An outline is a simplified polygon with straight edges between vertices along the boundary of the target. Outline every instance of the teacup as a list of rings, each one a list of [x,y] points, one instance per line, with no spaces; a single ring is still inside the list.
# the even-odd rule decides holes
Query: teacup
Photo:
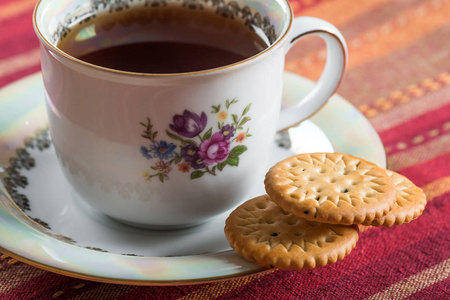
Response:
[[[34,26],[41,43],[42,70],[51,135],[64,174],[81,198],[99,211],[119,221],[133,225],[158,228],[177,228],[201,223],[239,204],[256,183],[254,178],[266,171],[276,132],[297,124],[318,110],[334,92],[342,77],[346,62],[346,44],[340,32],[332,25],[320,19],[308,17],[295,18],[287,0],[265,1],[254,0],[220,1],[195,0],[191,1],[141,1],[40,0],[34,12]],[[72,24],[93,17],[105,10],[119,15],[131,6],[144,6],[152,10],[151,2],[180,6],[186,9],[212,9],[237,19],[245,17],[251,26],[270,35],[268,47],[251,57],[229,65],[194,72],[167,74],[145,74],[111,69],[87,63],[64,52],[57,47],[58,39],[63,39]],[[308,35],[316,35],[324,39],[327,45],[327,61],[323,73],[311,92],[294,107],[281,110],[282,78],[286,51],[298,40]]]

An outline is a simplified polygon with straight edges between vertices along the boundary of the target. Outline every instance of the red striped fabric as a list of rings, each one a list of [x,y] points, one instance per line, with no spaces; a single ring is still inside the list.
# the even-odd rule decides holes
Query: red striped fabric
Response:
[[[439,156],[431,160],[409,167],[401,170],[401,173],[409,178],[414,181],[417,186],[422,186],[440,178],[450,176],[450,153],[446,153]]]
[[[349,50],[349,67],[338,92],[363,112],[378,132],[386,148],[389,166],[409,178],[426,192],[429,202],[422,216],[408,224],[386,228],[370,228],[362,232],[356,247],[348,257],[332,265],[311,270],[295,271],[275,270],[269,273],[213,283],[181,286],[147,287],[105,284],[68,277],[41,270],[5,256],[0,256],[0,299],[402,299],[450,299],[450,107],[450,31],[450,2],[446,0],[289,0],[297,16],[307,15],[323,18],[335,24],[342,32],[348,42]],[[14,81],[39,71],[39,42],[33,31],[31,17],[36,0],[0,0],[0,87],[6,86]],[[316,39],[307,39],[294,47],[287,57],[286,69],[315,80],[324,66],[324,44]]]

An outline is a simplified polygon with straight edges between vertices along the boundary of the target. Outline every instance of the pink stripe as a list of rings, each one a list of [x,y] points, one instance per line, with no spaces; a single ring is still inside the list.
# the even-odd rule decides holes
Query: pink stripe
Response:
[[[444,177],[450,176],[450,152],[439,156],[432,159],[413,166],[402,169],[400,173],[407,177],[417,185],[421,187],[438,179]]]
[[[41,68],[40,63],[36,65],[31,67],[12,74],[8,75],[4,77],[0,77],[0,88],[14,82],[15,81],[20,79],[25,76],[35,73],[41,70]],[[43,100],[44,95],[43,94],[41,95],[39,94],[35,96],[37,97],[41,97]]]
[[[30,10],[26,12],[15,17],[2,21],[0,19],[0,32],[1,40],[0,49],[3,49],[0,53],[0,60],[10,56],[16,54],[8,48],[23,47],[29,49],[36,47],[38,43],[38,40],[34,32],[32,24],[32,14]]]
[[[1,8],[7,4],[10,3],[17,2],[17,0],[1,0],[1,3],[0,8]]]
[[[5,60],[11,58],[15,56],[39,47],[39,42],[37,37],[32,29],[28,29],[27,31],[23,33],[20,37],[21,42],[19,43],[14,41],[8,40],[2,38],[0,41],[0,60]]]
[[[429,203],[423,215],[411,223],[390,228],[374,228],[361,234],[361,238],[353,252],[344,260],[328,266],[311,270],[296,271],[280,271],[272,273],[220,297],[217,299],[228,299],[238,296],[243,298],[258,295],[258,290],[262,289],[269,294],[288,292],[293,296],[301,296],[307,298],[325,299],[329,296],[337,298],[351,299],[352,294],[363,288],[366,296],[371,295],[389,285],[424,268],[436,264],[447,257],[440,257],[448,254],[448,243],[445,239],[444,231],[450,229],[450,225],[446,221],[450,210],[450,206],[444,207],[450,192]],[[395,274],[395,277],[383,277],[391,274]],[[285,282],[295,283],[291,285],[286,286]],[[371,286],[365,288],[364,283]],[[377,281],[381,282],[372,287]]]
[[[13,57],[17,55],[30,50],[39,46],[39,41],[31,26],[26,28],[24,28],[23,32],[17,33],[13,33],[14,35],[17,34],[17,36],[13,36],[7,39],[5,34],[0,33],[1,38],[0,41],[0,60],[8,59]],[[20,42],[17,41],[20,40]]]
[[[441,235],[450,235],[450,228],[447,229],[437,233],[433,236],[429,238],[421,240],[409,247],[400,250],[389,256],[383,258],[383,260],[367,264],[362,268],[345,275],[345,280],[338,280],[328,284],[322,285],[316,290],[306,294],[306,299],[309,296],[320,297],[323,299],[330,295],[334,299],[352,299],[369,296],[385,289],[394,283],[413,275],[446,259],[445,247],[448,247],[448,240],[442,239]]]
[[[415,136],[425,133],[430,130],[439,127],[439,125],[446,122],[450,120],[450,104],[439,108],[416,117],[405,122],[388,130],[379,132],[379,134],[385,145],[403,140],[408,140]]]

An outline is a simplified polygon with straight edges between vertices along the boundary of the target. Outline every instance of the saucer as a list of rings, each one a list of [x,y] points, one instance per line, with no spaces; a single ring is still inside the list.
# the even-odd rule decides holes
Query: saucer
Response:
[[[0,182],[0,251],[25,262],[57,273],[97,281],[126,284],[154,285],[199,283],[232,278],[262,272],[267,270],[241,258],[229,246],[223,232],[224,222],[230,211],[224,213],[198,226],[181,230],[155,231],[131,227],[112,220],[96,211],[79,199],[62,174],[48,133],[44,99],[44,91],[41,74],[37,73],[12,84],[0,90],[0,178],[6,176],[1,167],[8,168],[16,178],[7,188]],[[343,98],[335,95],[318,113],[298,126],[278,135],[271,164],[297,153],[308,152],[343,152],[358,156],[382,166],[386,167],[386,158],[383,146],[377,134],[361,113]],[[287,107],[305,94],[314,83],[296,75],[285,72],[283,102]],[[262,182],[250,192],[249,198],[264,194],[263,175],[254,182]]]

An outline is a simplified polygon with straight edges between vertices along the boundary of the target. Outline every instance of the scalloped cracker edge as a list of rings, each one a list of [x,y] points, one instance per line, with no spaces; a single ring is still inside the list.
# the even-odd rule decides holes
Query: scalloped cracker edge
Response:
[[[266,268],[292,269],[296,270],[313,268],[333,263],[346,257],[355,246],[359,236],[359,231],[357,225],[344,225],[324,224],[308,221],[285,211],[271,200],[267,194],[249,200],[234,210],[226,220],[225,234],[232,248],[240,255],[246,259]]]
[[[279,162],[270,169],[265,178],[265,188],[271,199],[285,210],[310,221],[316,221],[321,223],[340,224],[346,225],[367,223],[384,216],[391,210],[396,200],[396,191],[394,183],[385,170],[363,159],[351,155],[338,153],[311,153],[295,155]]]
[[[387,170],[387,173],[394,182],[397,193],[396,201],[392,209],[384,216],[378,219],[375,219],[370,222],[365,222],[361,225],[372,226],[384,226],[389,227],[395,225],[399,225],[410,222],[418,218],[422,213],[425,208],[427,201],[426,196],[422,189],[418,187],[407,178],[404,176],[393,171]]]

